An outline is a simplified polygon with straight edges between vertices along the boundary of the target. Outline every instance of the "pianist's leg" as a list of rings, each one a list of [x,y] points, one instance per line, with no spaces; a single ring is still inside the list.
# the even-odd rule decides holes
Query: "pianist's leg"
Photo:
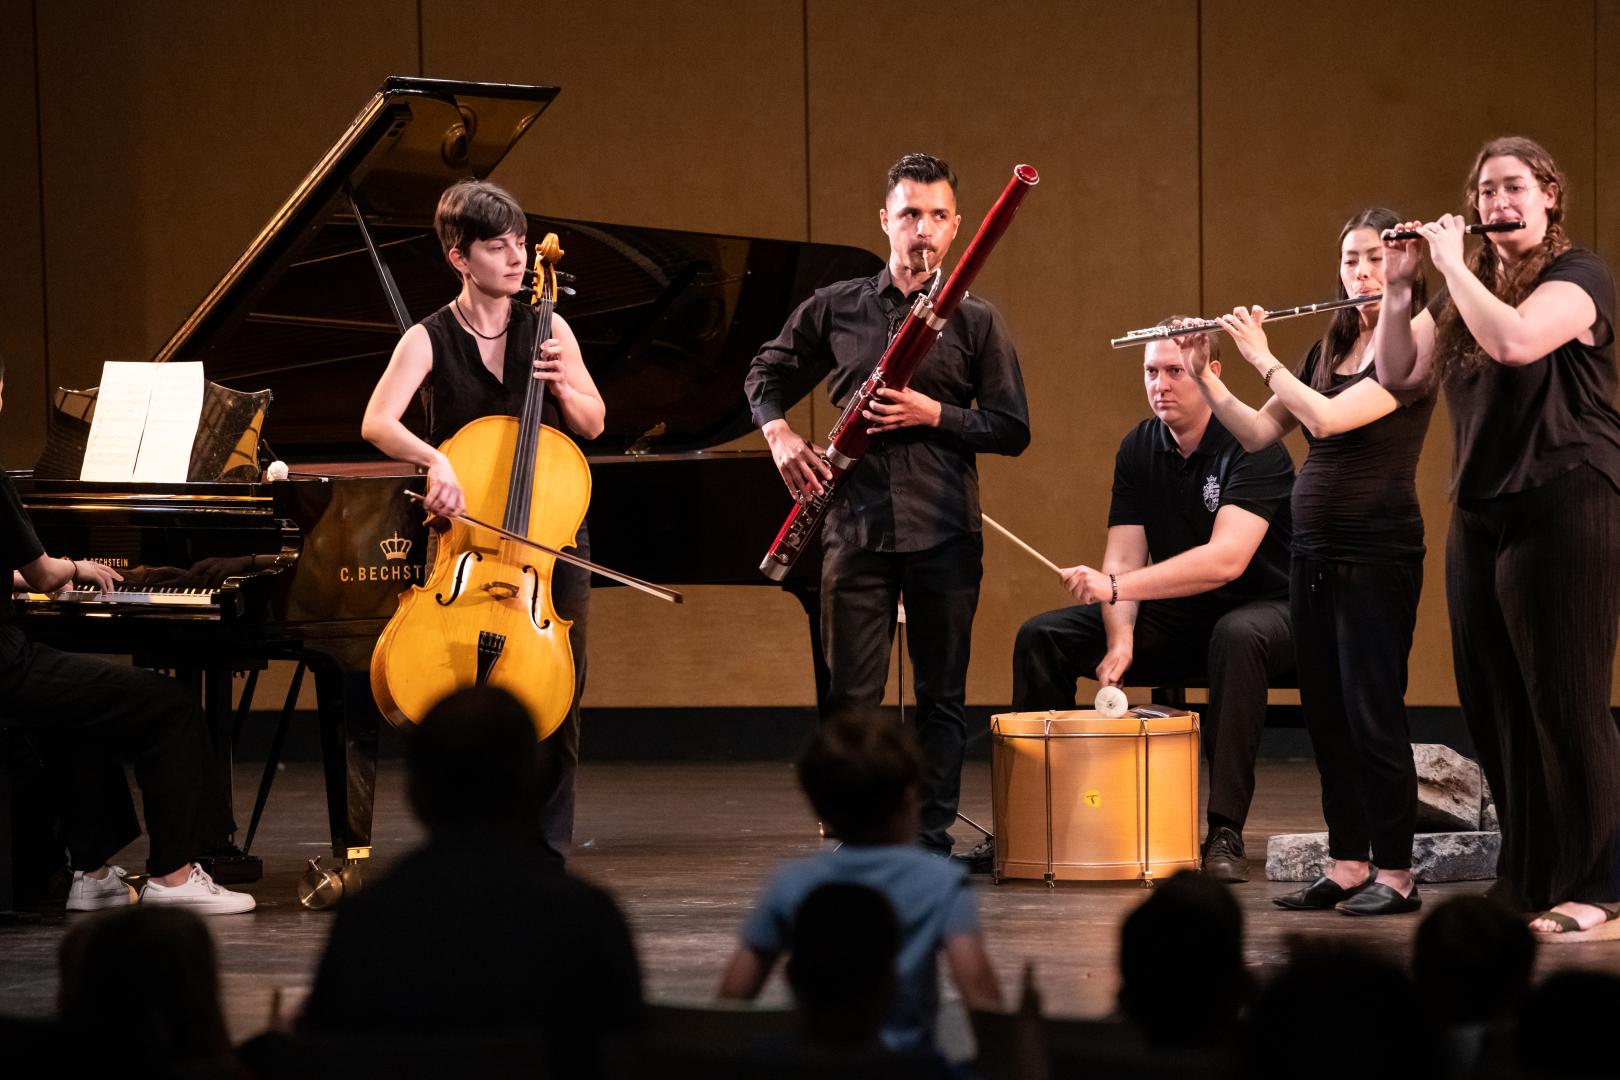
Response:
[[[20,725],[46,731],[70,753],[107,753],[132,763],[140,788],[149,839],[148,872],[155,877],[172,873],[188,865],[199,843],[199,779],[211,768],[212,750],[201,712],[173,681],[145,670],[31,644],[15,626],[0,626],[0,699],[7,701],[7,713]],[[90,836],[88,826],[77,829],[78,836]],[[80,866],[80,852],[74,851],[74,866]]]

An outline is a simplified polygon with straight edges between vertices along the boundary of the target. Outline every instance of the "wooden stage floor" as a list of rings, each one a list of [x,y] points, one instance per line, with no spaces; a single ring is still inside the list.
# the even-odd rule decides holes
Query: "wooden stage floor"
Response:
[[[635,930],[649,999],[695,1002],[711,996],[745,913],[777,860],[818,851],[815,822],[794,788],[791,768],[786,764],[585,763],[573,869],[615,893]],[[266,860],[265,879],[250,888],[260,903],[254,915],[210,919],[219,949],[227,1017],[233,1038],[245,1037],[264,1029],[277,988],[296,998],[311,978],[332,914],[306,911],[296,901],[295,885],[308,857],[324,853],[324,807],[317,764],[289,764],[278,781],[254,849]],[[996,886],[980,876],[977,889],[989,947],[1004,986],[1014,993],[1025,963],[1032,963],[1049,1013],[1098,1017],[1113,1008],[1118,924],[1144,894],[1136,884],[1012,882]],[[1262,761],[1246,841],[1255,866],[1255,880],[1235,888],[1247,916],[1247,961],[1262,972],[1283,963],[1290,934],[1342,936],[1404,959],[1418,918],[1352,919],[1333,913],[1289,913],[1273,907],[1268,898],[1296,886],[1260,881],[1266,835],[1322,828],[1314,767],[1309,761]],[[56,951],[69,920],[57,909],[30,923],[0,928],[0,1011],[38,1015],[51,1010],[56,990]],[[401,762],[384,761],[380,778],[373,863],[377,872],[421,837],[404,804]],[[1539,967],[1586,966],[1620,971],[1620,943],[1543,948]],[[989,825],[989,771],[985,764],[971,763],[964,777],[964,810]],[[499,866],[469,865],[454,888],[498,888]],[[948,1048],[966,1051],[960,1008],[948,993],[944,1032]],[[1485,882],[1424,887],[1426,901],[1483,889]],[[244,765],[238,775],[238,805],[250,804],[257,769]],[[144,841],[120,857],[133,871],[143,867]],[[783,1002],[786,995],[779,978],[773,978],[766,1001]],[[964,825],[956,839],[972,841]]]

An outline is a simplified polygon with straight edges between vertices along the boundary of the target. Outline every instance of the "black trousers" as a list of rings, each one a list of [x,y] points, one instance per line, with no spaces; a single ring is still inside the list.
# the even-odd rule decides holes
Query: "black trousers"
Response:
[[[907,646],[912,665],[916,703],[913,721],[925,764],[921,833],[923,846],[947,853],[953,843],[948,831],[956,817],[966,740],[965,691],[972,623],[978,600],[982,567],[982,537],[965,536],[920,552],[893,553],[868,551],[826,532],[821,591],[823,644],[830,673],[829,691],[823,705],[823,717],[872,717],[882,704],[899,599],[907,610]]]
[[[133,838],[133,811],[119,761],[131,762],[141,793],[149,840],[148,873],[158,876],[173,872],[194,859],[203,843],[234,832],[226,801],[215,797],[220,786],[211,739],[201,709],[174,681],[140,668],[124,666],[31,643],[16,626],[0,624],[0,711],[9,723],[41,734],[55,774],[63,778],[62,823],[74,870],[95,870]]]
[[[541,766],[550,789],[541,809],[541,825],[546,842],[561,855],[566,855],[572,843],[575,821],[576,783],[579,762],[581,732],[580,711],[586,679],[586,656],[591,572],[560,562],[554,564],[552,579],[553,604],[561,617],[572,621],[569,638],[575,669],[575,688],[572,702],[562,723],[540,746]],[[582,525],[570,553],[589,560],[590,552],[588,530]]]
[[[1544,487],[1455,508],[1447,548],[1447,589],[1456,673],[1461,706],[1497,804],[1502,834],[1498,893],[1535,910],[1561,901],[1620,901],[1620,735],[1609,704],[1620,611],[1620,493],[1595,469],[1583,465]]]
[[[1367,861],[1390,870],[1409,870],[1417,807],[1417,782],[1404,697],[1422,575],[1422,563],[1367,564],[1297,557],[1292,562],[1290,603],[1301,700],[1321,780],[1323,813],[1329,830],[1329,853],[1334,859]]]
[[[1133,661],[1126,675],[1132,685],[1154,685],[1208,679],[1209,704],[1201,719],[1201,739],[1210,770],[1208,816],[1211,826],[1226,825],[1241,833],[1253,796],[1255,763],[1265,719],[1268,683],[1294,670],[1294,653],[1285,600],[1260,600],[1222,612],[1174,601],[1141,601],[1134,630]],[[1052,610],[1027,620],[1017,634],[1012,665],[1015,710],[1074,709],[1076,680],[1095,677],[1095,670],[1107,651],[1106,633],[1098,604]]]

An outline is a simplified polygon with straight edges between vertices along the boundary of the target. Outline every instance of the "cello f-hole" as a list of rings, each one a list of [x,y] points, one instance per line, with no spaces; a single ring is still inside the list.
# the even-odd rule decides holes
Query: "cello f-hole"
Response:
[[[463,590],[469,568],[469,562],[482,562],[482,555],[475,551],[471,551],[464,554],[458,561],[456,573],[452,583],[451,596],[447,600],[442,593],[435,594],[435,600],[442,606],[448,606],[456,601]]]
[[[549,629],[552,620],[540,617],[540,606],[541,584],[538,569],[531,564],[522,567],[522,572],[531,578],[531,620],[538,629],[543,631]]]

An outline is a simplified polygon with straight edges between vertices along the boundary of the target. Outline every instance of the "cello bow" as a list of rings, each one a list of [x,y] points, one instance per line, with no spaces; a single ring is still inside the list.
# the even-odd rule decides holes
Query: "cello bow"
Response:
[[[464,514],[439,516],[477,528],[490,531],[505,539],[536,549],[560,561],[592,572],[670,603],[680,604],[684,602],[684,596],[677,591],[645,581],[549,546],[515,532]],[[407,497],[419,502],[424,501],[425,496],[413,491],[405,491]]]

